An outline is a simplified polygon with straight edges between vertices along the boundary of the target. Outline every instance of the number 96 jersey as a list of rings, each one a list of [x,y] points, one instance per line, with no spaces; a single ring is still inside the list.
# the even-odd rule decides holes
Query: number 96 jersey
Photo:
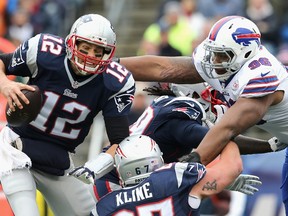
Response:
[[[200,44],[193,54],[195,67],[204,80],[208,82],[212,87],[222,93],[228,105],[231,106],[240,98],[258,98],[279,91],[288,92],[288,77],[287,68],[276,59],[264,46],[260,46],[259,52],[252,58],[247,61],[236,74],[232,75],[229,79],[222,81],[215,79],[208,78],[205,74],[201,66],[201,61],[204,57],[204,53],[203,44]],[[283,100],[279,104],[269,107],[265,115],[257,126],[267,131],[275,136],[283,142],[287,142],[288,135],[288,131],[281,128],[288,128],[288,95],[285,93]]]

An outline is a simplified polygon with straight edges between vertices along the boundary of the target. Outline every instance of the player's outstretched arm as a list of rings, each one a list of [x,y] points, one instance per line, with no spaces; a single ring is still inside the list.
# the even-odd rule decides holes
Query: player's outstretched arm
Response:
[[[94,159],[86,162],[83,166],[80,166],[73,169],[67,175],[72,176],[78,179],[87,184],[94,184],[95,179],[99,179],[100,178],[111,171],[114,167],[114,158],[111,154],[102,152]],[[112,145],[112,146],[114,150],[114,145]],[[106,150],[109,151],[109,150],[110,149]]]
[[[262,119],[270,105],[274,103],[274,98],[273,94],[258,98],[242,98],[238,99],[236,103],[227,110],[219,122],[215,126],[210,129],[201,142],[195,151],[199,154],[201,158],[201,162],[205,165],[209,163],[219,155],[222,150],[230,140],[232,140],[241,133],[258,123]]]
[[[194,83],[205,82],[198,73],[193,63],[192,57],[169,57],[146,55],[146,56],[128,57],[120,58],[120,63],[126,67],[132,73],[135,80],[138,81],[153,81],[162,82],[185,83]]]
[[[229,185],[241,174],[243,167],[241,158],[239,150],[237,146],[234,142],[230,141],[227,145],[223,150],[217,160],[210,165],[210,163],[206,168],[206,173],[205,177],[198,182],[191,190],[190,195],[202,198],[221,192],[223,190]]]

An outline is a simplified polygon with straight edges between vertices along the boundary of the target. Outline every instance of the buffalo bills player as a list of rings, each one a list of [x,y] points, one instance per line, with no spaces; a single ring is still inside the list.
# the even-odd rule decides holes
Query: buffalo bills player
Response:
[[[163,160],[161,151],[155,141],[149,137],[144,135],[133,135],[123,140],[119,145],[116,151],[115,158],[115,163],[121,184],[124,188],[110,193],[105,196],[98,202],[92,215],[97,215],[101,216],[112,215],[118,216],[123,215],[134,215],[143,216],[156,214],[169,216],[178,215],[199,215],[199,207],[202,199],[213,194],[219,193],[235,180],[242,170],[242,162],[237,145],[231,142],[222,150],[220,161],[213,166],[208,168],[201,164],[193,162],[187,163],[176,162],[165,165]]]
[[[196,83],[206,81],[215,89],[222,93],[230,107],[221,120],[207,133],[194,154],[200,156],[203,164],[207,164],[216,157],[226,144],[232,139],[249,128],[255,125],[263,129],[279,139],[275,143],[282,143],[282,147],[287,146],[288,134],[287,130],[288,114],[287,106],[288,104],[288,98],[286,93],[288,90],[288,75],[287,70],[261,43],[261,34],[257,26],[251,21],[243,17],[235,16],[229,16],[221,19],[213,25],[207,38],[196,48],[192,58],[186,57],[165,57],[149,56],[126,58],[120,60],[133,74],[135,80],[150,81]],[[286,209],[286,213],[288,216],[288,156],[283,168],[283,177],[282,196]],[[265,148],[261,149],[266,152],[279,150],[276,144],[272,144],[270,149]],[[250,153],[259,153],[256,145],[249,145]]]
[[[26,126],[20,127],[12,127],[8,124],[0,133],[0,175],[3,189],[16,216],[34,216],[39,215],[35,197],[37,188],[43,195],[56,216],[88,215],[95,204],[92,194],[92,186],[66,175],[74,166],[70,156],[83,141],[87,135],[93,122],[94,117],[101,111],[104,119],[109,140],[112,146],[106,153],[101,153],[93,163],[88,163],[73,173],[77,177],[85,179],[88,173],[99,177],[112,169],[114,165],[113,157],[117,146],[129,133],[128,121],[127,116],[131,106],[135,89],[135,84],[131,73],[118,63],[112,61],[116,44],[116,35],[110,22],[99,14],[88,14],[81,17],[75,21],[66,39],[50,34],[39,34],[25,42],[12,54],[2,55],[0,63],[0,92],[7,98],[10,108],[14,110],[13,104],[22,108],[19,98],[28,103],[27,98],[21,93],[21,89],[34,90],[28,85],[7,80],[6,75],[29,76],[29,84],[37,85],[43,93],[44,101],[40,112],[36,119]]]
[[[162,84],[145,89],[149,94],[161,96],[154,99],[150,106],[146,108],[142,115],[138,119],[135,123],[130,126],[130,135],[146,135],[157,142],[162,152],[165,163],[169,163],[185,159],[192,149],[197,147],[209,129],[206,124],[211,125],[210,121],[214,122],[219,119],[222,110],[221,108],[225,109],[225,104],[220,100],[215,97],[217,93],[204,83],[186,85],[172,84]],[[98,200],[109,192],[116,189],[119,184],[119,180],[116,172],[112,172],[95,181],[95,195]],[[241,136],[236,139],[243,154],[245,153],[246,146],[256,143],[258,145],[269,145],[266,140],[251,139]],[[251,182],[251,186],[258,184],[258,177],[250,175],[242,175],[242,185]],[[242,190],[240,191],[251,195],[258,190],[248,186],[247,191]],[[211,110],[217,108],[217,117]]]

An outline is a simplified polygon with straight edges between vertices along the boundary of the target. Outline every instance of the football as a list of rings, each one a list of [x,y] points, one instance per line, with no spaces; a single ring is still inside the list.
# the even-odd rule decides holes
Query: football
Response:
[[[36,118],[40,111],[42,103],[42,95],[40,90],[37,85],[32,85],[35,89],[35,91],[29,91],[25,89],[21,91],[27,98],[30,102],[29,104],[25,104],[20,98],[20,102],[23,104],[23,109],[19,109],[15,104],[15,111],[13,112],[9,107],[8,102],[6,105],[6,117],[8,124],[14,127],[18,127],[27,125],[28,124]]]

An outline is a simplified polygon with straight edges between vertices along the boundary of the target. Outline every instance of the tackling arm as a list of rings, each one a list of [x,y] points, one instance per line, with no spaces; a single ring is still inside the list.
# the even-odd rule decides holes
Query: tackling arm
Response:
[[[203,82],[205,81],[202,78],[198,73],[193,63],[193,59],[190,57],[168,57],[147,55],[145,56],[131,57],[121,58],[120,63],[126,67],[133,75],[133,76],[136,81],[151,81],[162,82],[185,83],[191,83],[189,84]]]
[[[206,165],[219,155],[222,150],[227,144],[231,140],[238,135],[259,122],[265,114],[270,106],[275,103],[276,97],[277,99],[276,93],[275,93],[259,98],[255,98],[249,99],[245,98],[241,98],[224,114],[222,119],[213,127],[210,129],[196,150],[200,155],[202,163]]]

